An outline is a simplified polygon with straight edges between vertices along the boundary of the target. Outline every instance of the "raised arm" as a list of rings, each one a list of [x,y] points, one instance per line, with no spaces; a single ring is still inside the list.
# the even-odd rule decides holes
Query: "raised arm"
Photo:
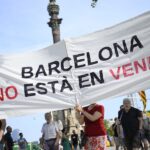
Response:
[[[82,111],[83,115],[86,116],[89,120],[93,122],[99,119],[102,115],[101,113],[97,111],[92,115],[89,113],[85,111]]]
[[[93,122],[99,119],[102,115],[99,111],[97,111],[93,114],[91,114],[83,110],[83,108],[79,105],[76,106],[76,111],[83,114],[83,115],[91,121]],[[81,119],[79,123],[81,122],[82,124],[82,118],[80,118],[77,120]]]
[[[84,116],[78,111],[77,110],[75,114],[77,121],[78,119],[79,124],[82,125],[84,124]]]

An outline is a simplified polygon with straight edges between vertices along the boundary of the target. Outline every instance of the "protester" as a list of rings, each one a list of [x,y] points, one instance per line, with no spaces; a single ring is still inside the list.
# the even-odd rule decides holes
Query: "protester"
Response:
[[[54,115],[53,120],[56,124],[59,130],[62,131],[63,130],[63,126],[62,122],[59,118],[58,115]]]
[[[118,123],[118,118],[113,119],[116,121],[113,123],[111,127],[113,131],[113,135],[115,143],[116,149],[117,150],[119,150],[119,147],[123,147],[121,148],[125,150],[126,149],[124,143],[124,136],[123,131],[119,124]]]
[[[5,146],[5,150],[13,150],[13,146],[14,144],[13,139],[11,135],[12,131],[12,128],[9,126],[8,125],[6,129],[7,131],[7,132],[4,136]]]
[[[140,146],[140,136],[142,129],[142,112],[139,110],[133,107],[131,107],[131,104],[130,99],[126,98],[123,101],[123,105],[124,105],[123,109],[120,110],[118,114],[118,119],[119,119],[121,124],[123,128],[125,139],[125,144],[127,148],[127,150],[132,150],[136,148],[139,148]]]
[[[53,115],[53,120],[55,124],[58,128],[60,137],[59,142],[59,150],[63,149],[63,147],[61,145],[61,141],[62,135],[63,125],[61,119],[60,121],[58,115]]]
[[[51,113],[46,113],[45,116],[46,123],[43,124],[42,131],[42,136],[44,140],[44,150],[58,150],[59,146],[60,135],[59,134],[59,130],[57,126],[53,120],[52,121],[52,117]]]
[[[118,131],[117,122],[117,118],[113,119],[115,120],[115,123],[113,123],[111,129],[112,127],[113,132],[114,142],[115,142],[116,150],[119,150],[120,143],[119,142],[118,132],[117,129]]]
[[[125,144],[125,138],[123,129],[122,124],[121,124],[119,119],[117,119],[118,133],[118,135],[121,140],[121,144],[124,148],[125,149],[126,149]],[[124,105],[121,105],[120,107],[120,111],[124,109]]]
[[[19,137],[18,142],[19,150],[26,150],[27,148],[27,144],[28,144],[26,140],[23,136],[23,133],[19,133],[20,139]]]
[[[117,129],[118,141],[119,147],[122,147],[120,148],[126,150],[125,141],[124,133],[123,128],[118,118],[115,119],[115,124],[117,125]],[[124,105],[121,105],[120,107],[120,111],[124,109]]]
[[[71,144],[69,140],[68,134],[66,129],[63,129],[62,132],[62,138],[61,145],[63,146],[63,150],[71,150]]]
[[[0,150],[3,150],[3,138],[4,132],[2,126],[3,128],[2,123],[2,121],[0,119]]]
[[[87,141],[85,145],[85,150],[97,150],[97,149],[101,150],[105,150],[106,148],[106,142],[107,138],[106,134],[106,130],[104,126],[104,107],[95,103],[94,103],[90,105],[84,108],[83,108],[79,105],[77,105],[75,109],[76,109],[76,117],[80,124],[84,124],[85,122],[85,134],[87,137]]]
[[[76,134],[75,130],[73,130],[71,136],[71,142],[74,148],[74,150],[77,150],[78,142],[79,138],[78,140],[78,134]]]
[[[85,134],[83,130],[80,130],[80,137],[79,142],[80,150],[82,150],[84,141],[83,142],[84,134]]]

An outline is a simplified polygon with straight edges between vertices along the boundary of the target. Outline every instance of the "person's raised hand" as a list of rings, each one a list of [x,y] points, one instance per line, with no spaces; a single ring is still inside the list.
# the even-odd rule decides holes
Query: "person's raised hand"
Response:
[[[78,112],[83,112],[83,110],[82,106],[78,104],[78,105],[75,106],[75,110]]]

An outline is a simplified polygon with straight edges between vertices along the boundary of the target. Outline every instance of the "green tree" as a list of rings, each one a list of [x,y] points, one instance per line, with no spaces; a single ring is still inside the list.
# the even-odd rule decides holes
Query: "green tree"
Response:
[[[109,128],[109,121],[108,120],[104,120],[104,124],[107,131]]]
[[[111,126],[108,120],[104,120],[104,124],[108,135],[112,136],[113,134],[113,130],[112,132]]]

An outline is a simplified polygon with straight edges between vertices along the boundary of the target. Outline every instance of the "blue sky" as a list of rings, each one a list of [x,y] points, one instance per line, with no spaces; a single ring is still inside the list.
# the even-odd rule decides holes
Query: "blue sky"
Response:
[[[5,55],[10,54],[21,53],[27,51],[35,50],[46,47],[52,44],[52,39],[51,30],[48,26],[47,23],[50,17],[48,16],[47,7],[49,0],[21,0],[23,1],[15,0],[1,0],[0,7],[0,46],[0,53]],[[76,37],[102,29],[106,28],[121,22],[145,12],[150,10],[150,1],[148,0],[99,0],[96,7],[94,9],[90,6],[91,0],[57,0],[57,2],[60,6],[60,13],[59,17],[63,19],[60,29],[61,29],[61,39],[71,37]],[[36,115],[22,117],[12,118],[8,118],[7,122],[15,129],[20,129],[24,134],[28,141],[38,140],[41,133],[40,134],[41,127],[44,121],[43,114],[34,114]],[[100,102],[105,105],[105,114],[106,118],[114,118],[117,114],[119,107],[122,103],[122,98],[124,97],[114,99],[105,101],[105,100]],[[142,109],[142,104],[139,99],[138,95],[134,94],[136,98],[135,106]],[[148,109],[150,109],[150,89],[146,92],[149,100]]]

